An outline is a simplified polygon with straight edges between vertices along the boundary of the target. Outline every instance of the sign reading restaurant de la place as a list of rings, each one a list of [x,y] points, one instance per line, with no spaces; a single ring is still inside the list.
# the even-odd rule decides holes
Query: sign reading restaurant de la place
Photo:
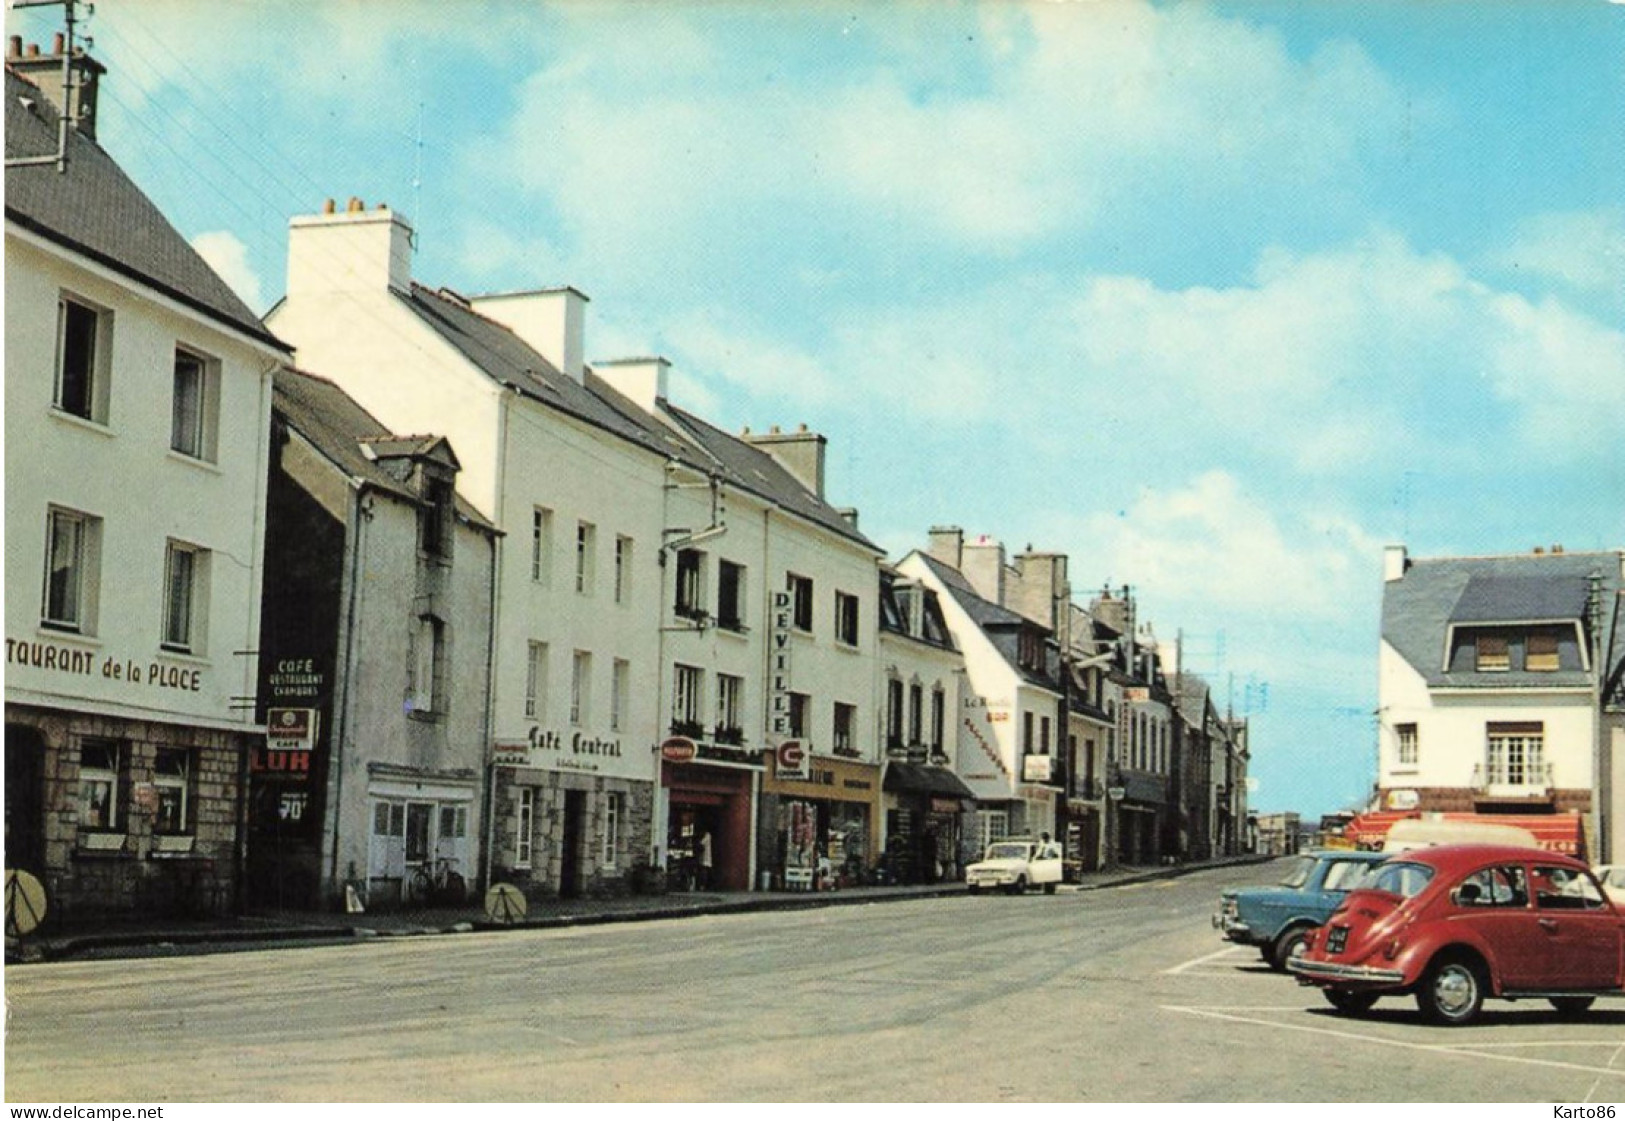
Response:
[[[125,682],[146,687],[196,693],[203,691],[204,671],[198,667],[150,658],[123,657],[61,643],[6,637],[6,662],[8,666],[37,670],[56,677],[101,679],[110,682]]]

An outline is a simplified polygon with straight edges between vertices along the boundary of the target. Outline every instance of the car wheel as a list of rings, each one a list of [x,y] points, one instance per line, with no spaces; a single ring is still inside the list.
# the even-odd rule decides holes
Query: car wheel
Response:
[[[1019,876],[1010,889],[1010,893],[1017,895],[1024,894],[1027,888],[1027,881],[1025,876]]]
[[[1054,882],[1050,882],[1043,885],[1043,892],[1048,895],[1056,894],[1057,886]]]
[[[1593,1005],[1595,998],[1591,996],[1550,997],[1550,1003],[1559,1014],[1566,1016],[1576,1016],[1584,1013]]]
[[[1279,936],[1274,944],[1271,966],[1278,971],[1285,972],[1291,960],[1303,954],[1307,948],[1309,928],[1305,927],[1290,928]]]
[[[1378,995],[1374,993],[1333,988],[1324,990],[1325,998],[1340,1013],[1353,1016],[1360,1015],[1370,1010],[1378,1000]]]
[[[1430,966],[1416,995],[1419,1009],[1430,1022],[1445,1026],[1460,1026],[1471,1022],[1481,1010],[1486,984],[1482,969],[1470,960],[1456,958],[1443,960]]]
[[[979,884],[968,884],[968,890],[969,894],[978,894],[980,890]]]

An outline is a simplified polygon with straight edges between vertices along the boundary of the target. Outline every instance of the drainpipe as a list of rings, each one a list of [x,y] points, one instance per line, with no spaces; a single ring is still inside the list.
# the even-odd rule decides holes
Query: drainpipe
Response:
[[[352,672],[356,659],[357,631],[362,584],[360,576],[366,541],[365,527],[372,517],[371,494],[358,484],[352,504],[353,518],[346,534],[350,568],[346,577],[344,655],[341,660],[342,672],[336,716],[329,734],[329,772],[330,803],[324,810],[331,827],[327,831],[329,888],[343,891],[338,871],[340,833],[343,810],[342,796],[345,770],[344,763],[352,736],[353,715],[349,706]]]

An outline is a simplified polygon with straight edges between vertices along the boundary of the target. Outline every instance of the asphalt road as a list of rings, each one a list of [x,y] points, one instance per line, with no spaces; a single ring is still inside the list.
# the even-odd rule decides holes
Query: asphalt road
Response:
[[[1410,1000],[1383,1001],[1366,1019],[1336,1017],[1318,994],[1264,968],[1255,952],[1222,944],[1207,922],[1221,884],[1269,876],[1269,868],[1248,868],[1099,891],[1018,898],[978,896],[529,932],[454,935],[180,958],[57,963],[7,968],[6,1096],[8,1101],[604,1101],[608,1100],[1285,1102],[1338,1101],[1587,1103],[1625,1101],[1625,1000],[1601,1001],[1587,1017],[1564,1022],[1544,1005],[1491,1003],[1480,1025],[1458,1030],[1423,1026]]]

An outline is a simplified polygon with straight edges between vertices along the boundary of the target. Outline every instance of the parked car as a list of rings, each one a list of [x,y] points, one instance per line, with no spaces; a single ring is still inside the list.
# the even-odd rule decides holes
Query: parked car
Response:
[[[1625,907],[1625,865],[1596,865],[1592,870],[1603,887],[1604,892],[1617,907]]]
[[[1010,893],[1019,894],[1034,886],[1042,886],[1046,893],[1054,893],[1062,877],[1062,848],[1057,842],[1019,838],[1007,838],[988,845],[982,860],[967,867],[965,875],[969,891],[974,893],[983,888],[1001,888]]]
[[[1417,850],[1392,857],[1346,898],[1290,967],[1303,983],[1321,987],[1332,1006],[1347,1014],[1361,1014],[1383,996],[1412,994],[1428,1020],[1451,1027],[1476,1019],[1485,998],[1548,1000],[1560,1013],[1577,1014],[1588,1009],[1597,995],[1620,994],[1625,986],[1625,914],[1609,901],[1587,866],[1572,857],[1525,847],[1463,845]]]
[[[1351,850],[1328,850],[1299,854],[1277,885],[1222,891],[1219,908],[1211,920],[1226,940],[1257,947],[1265,961],[1278,970],[1285,970],[1288,961],[1302,950],[1309,931],[1325,922],[1350,889],[1386,854]]]

